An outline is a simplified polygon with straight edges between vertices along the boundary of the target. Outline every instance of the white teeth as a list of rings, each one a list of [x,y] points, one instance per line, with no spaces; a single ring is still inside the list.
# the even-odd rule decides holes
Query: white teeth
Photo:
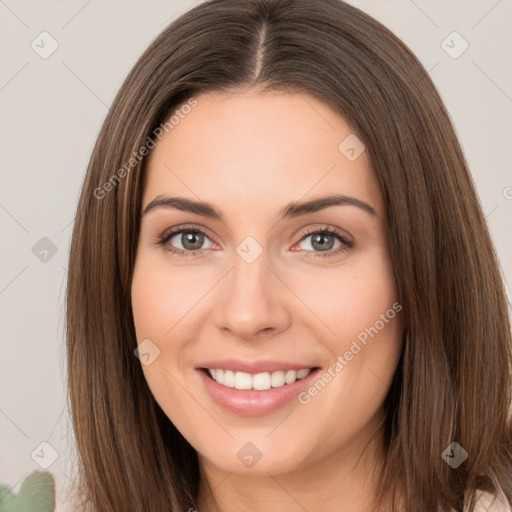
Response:
[[[257,374],[252,377],[252,387],[256,390],[267,390],[271,388],[271,377],[270,373],[266,372],[265,373],[261,373]]]
[[[305,377],[310,373],[310,369],[302,369],[297,371],[297,379],[301,379]]]
[[[259,390],[261,391],[282,386],[286,384],[291,384],[298,380],[305,378],[310,373],[311,369],[291,370],[286,371],[264,372],[256,374],[252,374],[244,372],[234,372],[230,370],[216,369],[208,369],[209,375],[219,384],[232,388],[243,390]]]
[[[235,386],[235,376],[234,372],[230,370],[226,370],[224,373],[224,380],[223,384],[228,387],[232,387],[231,388]]]
[[[284,385],[285,383],[285,375],[284,371],[277,371],[272,373],[271,378],[271,383],[272,387],[280,387]]]
[[[295,382],[296,378],[297,375],[295,370],[290,370],[286,372],[285,376],[285,380],[286,384],[290,384],[294,382]]]
[[[236,389],[243,390],[248,390],[252,388],[252,378],[251,374],[243,372],[236,372],[235,375],[235,379],[234,386]]]

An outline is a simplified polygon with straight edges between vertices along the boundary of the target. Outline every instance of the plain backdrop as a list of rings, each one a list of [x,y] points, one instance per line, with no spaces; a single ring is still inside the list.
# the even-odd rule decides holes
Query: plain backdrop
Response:
[[[186,0],[148,1],[77,0],[57,1],[0,0],[0,172],[0,218],[1,240],[0,289],[1,340],[0,371],[0,481],[17,493],[21,481],[31,472],[46,465],[56,479],[59,493],[73,481],[72,436],[67,409],[64,332],[64,303],[68,253],[78,195],[92,148],[103,120],[120,85],[142,51],[173,19],[199,2]],[[482,202],[507,282],[511,283],[512,269],[511,219],[512,215],[512,2],[508,0],[375,0],[351,2],[386,25],[413,50],[430,74],[448,108],[465,153]]]

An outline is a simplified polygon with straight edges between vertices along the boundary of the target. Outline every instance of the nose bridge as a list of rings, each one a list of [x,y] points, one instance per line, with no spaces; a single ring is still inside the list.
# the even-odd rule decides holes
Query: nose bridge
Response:
[[[268,263],[267,253],[259,255],[253,259],[247,259],[240,255],[241,247],[237,248],[237,254],[233,261],[233,267],[231,279],[233,288],[232,292],[237,293],[241,293],[243,297],[250,299],[254,298],[258,292],[261,299],[267,294],[272,283],[268,283],[271,273],[267,267]]]
[[[234,334],[240,337],[250,337],[263,330],[270,328],[276,330],[282,329],[288,320],[287,308],[282,290],[278,289],[280,285],[279,281],[268,267],[269,263],[266,253],[261,246],[257,247],[254,240],[244,240],[237,248],[237,252],[234,257],[232,270],[226,277],[222,292],[217,305],[217,320],[219,328],[229,330]]]

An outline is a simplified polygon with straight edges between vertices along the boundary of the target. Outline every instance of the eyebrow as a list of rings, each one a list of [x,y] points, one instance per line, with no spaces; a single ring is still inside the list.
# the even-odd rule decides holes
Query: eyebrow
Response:
[[[306,201],[290,203],[280,210],[279,214],[281,219],[294,218],[307,214],[317,212],[332,206],[345,205],[353,206],[358,208],[373,216],[377,216],[375,209],[370,205],[365,202],[355,198],[343,195],[334,194]],[[144,215],[158,208],[172,208],[191,213],[218,220],[223,220],[223,213],[210,203],[179,197],[164,197],[159,195],[144,208],[143,213]]]

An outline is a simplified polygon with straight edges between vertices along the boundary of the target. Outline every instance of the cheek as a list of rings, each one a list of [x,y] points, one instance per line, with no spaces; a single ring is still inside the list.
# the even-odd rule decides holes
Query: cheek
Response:
[[[310,404],[310,410],[314,409],[317,418],[327,411],[331,417],[339,413],[340,419],[350,430],[349,423],[354,422],[351,427],[355,430],[380,408],[395,373],[402,344],[402,325],[401,314],[402,306],[399,301],[393,269],[387,253],[379,248],[363,257],[354,260],[353,264],[344,266],[331,273],[316,273],[313,279],[305,276],[295,279],[297,294],[303,297],[314,317],[318,330],[324,334],[321,340],[330,353],[330,360],[320,376],[321,381],[302,396],[301,404]],[[351,411],[350,419],[345,418],[347,409]],[[324,417],[326,425],[331,423]],[[345,404],[342,409],[338,404]]]
[[[131,296],[133,313],[138,342],[145,338],[160,340],[170,339],[174,330],[185,317],[187,321],[193,312],[194,306],[200,302],[211,287],[212,279],[212,273],[203,271],[200,267],[196,267],[193,273],[184,270],[178,266],[174,266],[167,263],[164,258],[152,256],[141,252],[137,259],[132,282]]]
[[[141,364],[144,376],[153,396],[170,419],[180,430],[189,434],[194,431],[196,423],[202,424],[204,419],[197,407],[197,403],[182,391],[183,376],[180,372],[186,365],[187,340],[194,336],[194,323],[189,321],[193,312],[193,305],[197,303],[209,288],[202,285],[201,275],[191,281],[180,269],[166,263],[162,259],[141,251],[137,257],[132,281],[131,294],[132,306],[137,342],[149,339],[158,347],[158,357],[148,365]],[[197,421],[196,414],[201,421]]]
[[[294,290],[309,308],[314,317],[323,324],[322,330],[325,334],[325,340],[333,351],[338,353],[347,346],[346,342],[356,338],[361,332],[364,339],[364,332],[376,324],[381,337],[392,337],[399,329],[398,321],[389,322],[399,315],[392,305],[399,300],[392,265],[385,248],[377,247],[373,251],[369,251],[330,271],[316,269],[314,273],[296,272],[294,276],[289,275],[288,280],[294,283]]]
[[[201,330],[204,323],[196,318],[208,302],[208,293],[218,279],[218,275],[206,266],[197,265],[191,270],[169,262],[167,256],[142,249],[137,256],[132,282],[131,293],[132,306],[137,342],[149,339],[158,347],[158,357],[149,365],[142,366],[145,378],[154,397],[169,417],[177,426],[189,421],[186,417],[196,410],[197,404],[193,401],[188,402],[188,395],[182,392],[182,385],[188,385],[184,380],[190,378],[191,370],[194,360],[190,355],[194,345],[193,341],[201,338]],[[178,408],[171,404],[181,404]]]

